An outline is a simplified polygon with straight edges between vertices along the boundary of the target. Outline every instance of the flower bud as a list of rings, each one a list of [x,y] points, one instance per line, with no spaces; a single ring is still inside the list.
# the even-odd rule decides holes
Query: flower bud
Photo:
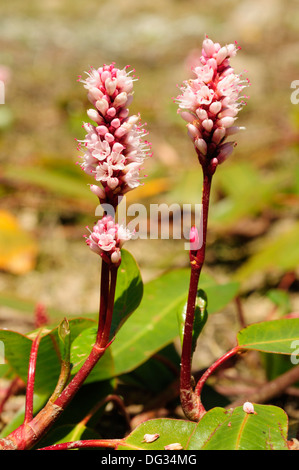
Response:
[[[206,38],[203,42],[203,49],[206,54],[208,57],[212,57],[215,52],[215,46],[213,42],[213,41],[208,38]]]
[[[195,145],[200,152],[204,155],[208,154],[207,153],[207,144],[205,140],[201,138],[199,138],[195,140]]]
[[[105,115],[109,107],[108,103],[106,99],[103,99],[96,101],[95,105],[98,110],[100,111],[103,116]]]
[[[212,119],[205,119],[202,123],[202,125],[207,132],[211,132],[212,129],[214,124]]]
[[[224,46],[217,52],[216,59],[218,65],[220,65],[225,59],[229,54],[228,55],[228,50],[226,46]]]
[[[188,131],[188,135],[192,138],[194,139],[200,137],[202,137],[201,136],[200,132],[198,128],[192,124],[189,123],[187,126]]]
[[[115,79],[111,79],[109,76],[105,81],[105,86],[107,93],[111,96],[115,92],[117,84],[117,80]]]
[[[106,194],[104,190],[100,187],[96,185],[90,185],[90,190],[101,200],[105,200],[106,198]]]
[[[121,93],[117,95],[113,103],[113,106],[116,108],[120,106],[124,106],[127,102],[128,98],[128,96],[126,92],[121,92]]]
[[[103,122],[103,119],[101,115],[94,109],[89,109],[87,112],[88,117],[92,120],[98,124],[99,124]]]

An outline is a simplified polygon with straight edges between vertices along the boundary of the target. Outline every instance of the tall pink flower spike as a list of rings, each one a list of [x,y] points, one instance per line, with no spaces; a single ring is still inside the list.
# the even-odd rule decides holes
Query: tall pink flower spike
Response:
[[[121,70],[112,64],[88,71],[85,81],[80,76],[78,80],[83,83],[88,92],[88,98],[94,108],[88,110],[87,115],[95,124],[85,123],[84,127],[86,131],[85,139],[79,142],[79,148],[83,149],[81,168],[88,174],[92,175],[97,183],[89,187],[99,198],[101,202],[111,203],[115,207],[117,198],[140,185],[140,171],[145,159],[150,155],[149,151],[150,143],[143,139],[147,133],[140,121],[140,117],[136,115],[129,115],[128,107],[133,97],[133,83],[136,78],[132,78],[131,73],[127,71],[128,66]]]
[[[121,198],[124,194],[140,185],[140,172],[145,159],[150,156],[149,151],[150,144],[144,139],[146,132],[140,122],[140,117],[136,115],[129,115],[128,107],[133,97],[133,83],[136,78],[132,78],[131,73],[127,71],[128,66],[121,70],[112,65],[104,65],[98,69],[90,69],[85,80],[79,77],[88,93],[88,98],[94,108],[87,110],[87,115],[95,124],[85,123],[84,127],[86,132],[85,139],[79,141],[79,149],[83,149],[81,168],[95,179],[95,184],[90,185],[91,191],[98,197],[101,204],[111,205],[115,210]],[[98,253],[107,264],[119,265],[121,261],[121,248],[124,242],[132,237],[131,233],[124,227],[116,223],[112,215],[104,215],[104,217],[95,224],[89,236],[85,236],[87,244],[93,252]]]
[[[193,69],[196,78],[185,81],[181,89],[181,93],[177,98],[182,118],[187,122],[188,134],[196,147],[200,163],[204,164],[207,159],[217,165],[226,160],[232,152],[235,145],[234,141],[226,141],[227,137],[236,133],[244,127],[236,126],[237,113],[241,110],[245,103],[240,93],[248,84],[248,80],[242,79],[241,75],[235,74],[229,60],[236,55],[238,49],[234,43],[222,47],[207,37],[203,40],[202,53],[199,63]]]

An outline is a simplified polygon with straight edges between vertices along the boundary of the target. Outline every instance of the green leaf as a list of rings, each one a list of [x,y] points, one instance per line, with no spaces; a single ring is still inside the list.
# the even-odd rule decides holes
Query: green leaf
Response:
[[[139,268],[133,256],[126,250],[122,249],[121,253],[122,259],[121,264],[118,270],[116,287],[115,300],[111,330],[111,337],[115,335],[116,331],[118,330],[128,317],[139,305],[142,299],[143,293],[143,284]]]
[[[153,451],[160,450],[164,450],[164,446],[174,443],[180,443],[185,448],[187,448],[188,442],[196,426],[194,422],[176,419],[162,419],[150,420],[140,424],[129,436],[124,439],[123,444],[117,447],[117,450],[149,450]],[[158,439],[151,443],[144,442],[144,436],[147,434],[159,434]]]
[[[238,407],[233,410],[228,410],[221,408],[214,408],[206,413],[198,423],[183,420],[169,419],[161,419],[149,420],[141,424],[129,435],[123,440],[122,445],[118,446],[117,450],[149,450],[153,451],[164,450],[167,445],[174,443],[180,444],[184,450],[287,450],[287,442],[288,420],[287,416],[283,410],[277,407],[269,405],[254,405],[255,413],[251,414],[245,413],[242,407]],[[158,438],[152,442],[145,442],[143,437],[147,434],[158,434]]]
[[[287,450],[287,439],[288,419],[286,414],[281,408],[269,405],[254,405],[255,414],[251,414],[245,413],[242,407],[238,407],[233,410],[226,410],[219,408],[215,408],[206,413],[197,425],[197,428],[190,440],[188,446],[188,450],[276,450]]]
[[[267,352],[290,355],[294,352],[296,341],[298,345],[299,337],[299,318],[286,318],[252,324],[240,331],[237,336],[238,344],[242,349],[252,349]]]

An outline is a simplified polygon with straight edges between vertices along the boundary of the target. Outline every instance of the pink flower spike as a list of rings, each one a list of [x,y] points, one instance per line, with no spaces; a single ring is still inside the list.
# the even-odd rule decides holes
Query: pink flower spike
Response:
[[[188,122],[188,134],[201,154],[200,163],[209,165],[215,159],[220,163],[227,159],[234,147],[234,142],[224,146],[227,136],[237,132],[239,128],[234,124],[239,112],[245,104],[241,92],[248,83],[241,75],[236,74],[230,63],[230,59],[235,56],[238,50],[235,44],[221,45],[206,37],[202,45],[202,53],[193,69],[195,78],[184,81],[181,90],[181,94],[176,98],[182,118]],[[197,131],[200,134],[197,139]]]
[[[92,68],[88,71],[86,80],[79,79],[87,90],[89,99],[96,109],[87,110],[87,115],[96,125],[85,123],[86,138],[78,143],[78,149],[83,152],[81,167],[87,174],[93,176],[97,182],[101,182],[103,189],[99,189],[98,185],[91,185],[91,191],[98,195],[100,201],[105,198],[105,202],[111,203],[114,207],[120,197],[130,190],[140,185],[139,170],[145,159],[149,156],[149,143],[143,140],[147,133],[144,128],[145,125],[140,123],[140,115],[134,115],[130,116],[128,107],[133,97],[133,83],[134,79],[127,67],[121,70],[116,68],[114,63],[96,69]]]

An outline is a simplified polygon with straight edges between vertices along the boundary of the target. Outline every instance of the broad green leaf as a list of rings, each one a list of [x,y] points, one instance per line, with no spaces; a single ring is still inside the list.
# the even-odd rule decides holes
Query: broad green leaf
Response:
[[[299,341],[299,318],[284,318],[281,319],[257,323],[250,325],[239,332],[237,336],[238,344],[241,349],[252,349],[267,352],[291,355],[294,351]]]
[[[255,414],[251,414],[245,413],[242,407],[238,407],[233,410],[226,410],[219,408],[214,408],[205,414],[198,424],[196,430],[190,439],[187,450],[287,450],[287,441],[288,419],[286,414],[281,408],[270,405],[254,405]]]
[[[151,450],[149,451],[164,450],[165,445],[166,446],[173,443],[177,443],[181,444],[183,448],[187,448],[190,437],[197,425],[193,422],[184,420],[163,418],[161,419],[149,420],[142,423],[127,437],[123,440],[123,445],[118,446],[117,450]],[[144,442],[144,436],[147,434],[159,434],[158,439],[153,442],[149,443]]]
[[[128,317],[138,306],[142,300],[143,292],[143,284],[139,268],[133,256],[126,250],[122,249],[122,260],[118,270],[116,287],[115,300],[111,330],[111,337],[112,337]]]
[[[141,424],[129,435],[123,440],[122,445],[118,446],[117,450],[149,450],[153,451],[164,450],[167,445],[177,443],[185,450],[287,450],[287,442],[288,420],[287,416],[283,410],[277,407],[269,405],[254,405],[255,413],[251,414],[245,413],[242,407],[238,407],[233,410],[228,410],[221,408],[214,408],[206,413],[198,423],[183,420],[169,419],[161,419],[149,420]],[[157,439],[150,443],[145,441],[145,434],[153,435],[158,434]]]

